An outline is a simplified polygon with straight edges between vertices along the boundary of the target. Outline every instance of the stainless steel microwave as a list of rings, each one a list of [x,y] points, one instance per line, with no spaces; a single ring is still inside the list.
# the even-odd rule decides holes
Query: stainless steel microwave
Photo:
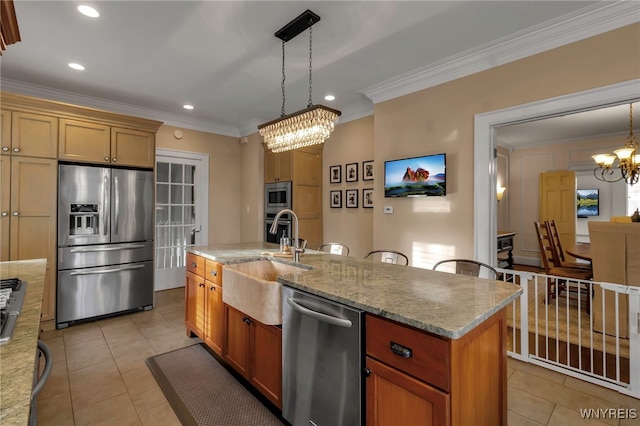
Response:
[[[265,184],[265,213],[275,213],[285,208],[290,209],[292,208],[292,186],[290,181],[285,182],[269,183]]]

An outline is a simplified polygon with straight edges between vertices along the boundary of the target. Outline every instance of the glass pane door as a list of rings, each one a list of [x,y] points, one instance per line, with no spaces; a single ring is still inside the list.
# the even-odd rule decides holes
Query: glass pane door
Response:
[[[199,171],[199,160],[157,156],[156,163],[156,260],[156,291],[161,289],[178,287],[184,284],[186,251],[188,247],[202,244],[202,229],[199,212],[203,201],[199,199],[201,179]]]

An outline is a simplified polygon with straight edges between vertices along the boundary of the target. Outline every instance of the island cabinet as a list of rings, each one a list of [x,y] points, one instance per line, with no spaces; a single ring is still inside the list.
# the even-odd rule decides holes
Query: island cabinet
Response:
[[[107,164],[153,168],[155,156],[155,133],[107,125],[99,122],[70,119],[60,119],[59,154],[60,159],[68,160],[76,162],[84,162],[100,164]]]
[[[420,425],[488,425],[507,425],[506,384],[506,326],[504,312],[500,311],[457,340],[439,336],[374,315],[366,315],[366,424],[379,426],[403,424]]]
[[[193,254],[187,253],[187,267],[185,291],[186,306],[185,315],[185,323],[188,336],[194,334],[201,338],[209,347],[223,357],[224,329],[224,312],[222,298],[222,264],[204,258]]]
[[[226,321],[227,328],[224,359],[239,373],[243,376],[259,391],[280,409],[282,408],[282,331],[280,327],[263,324],[229,305],[225,305]]]

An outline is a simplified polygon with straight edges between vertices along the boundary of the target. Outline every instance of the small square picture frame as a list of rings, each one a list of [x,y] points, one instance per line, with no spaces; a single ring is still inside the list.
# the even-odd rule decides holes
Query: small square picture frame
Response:
[[[357,182],[358,180],[358,163],[349,163],[345,165],[345,181],[348,182]]]
[[[341,165],[333,165],[335,166],[330,166],[330,183],[340,183],[342,182],[341,173]]]
[[[363,181],[374,180],[374,162],[375,161],[372,160],[368,161],[363,161],[362,166],[362,179]]]
[[[342,191],[340,190],[331,190],[330,193],[330,207],[333,208],[342,208]]]
[[[362,207],[365,208],[373,208],[373,192],[374,192],[373,188],[366,188],[362,189]]]
[[[359,199],[358,189],[348,189],[350,190],[345,190],[345,199],[346,207],[349,208],[357,208],[358,206],[358,197]]]

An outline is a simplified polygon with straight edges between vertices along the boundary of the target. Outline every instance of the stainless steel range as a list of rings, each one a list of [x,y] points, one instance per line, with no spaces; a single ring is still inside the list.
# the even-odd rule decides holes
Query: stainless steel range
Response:
[[[0,345],[8,342],[11,338],[16,321],[23,304],[27,286],[27,282],[16,278],[0,279]]]

